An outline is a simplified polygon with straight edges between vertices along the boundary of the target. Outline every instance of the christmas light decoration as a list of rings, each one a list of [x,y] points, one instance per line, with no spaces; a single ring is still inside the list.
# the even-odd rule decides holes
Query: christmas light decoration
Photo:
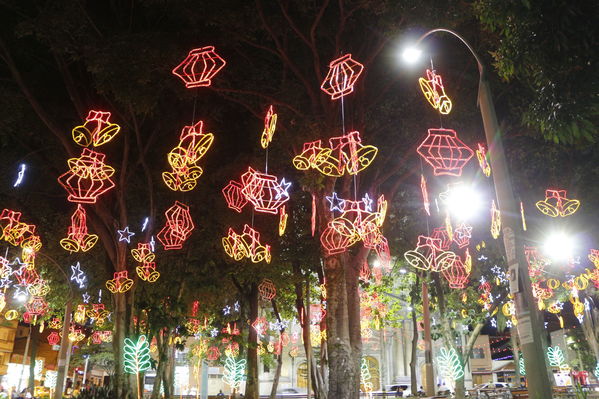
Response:
[[[596,367],[593,372],[593,373],[598,380],[599,378],[599,361],[597,361]]]
[[[91,298],[89,294],[86,292],[82,294],[82,299],[84,303],[89,303],[90,298]]]
[[[212,78],[226,65],[226,61],[215,52],[214,46],[207,46],[200,48],[192,49],[184,60],[176,67],[172,71],[172,73],[182,79],[187,88],[192,88],[210,86]]]
[[[449,287],[455,289],[461,289],[465,288],[468,283],[469,279],[469,273],[459,257],[455,256],[456,257],[451,257],[451,261],[447,262],[451,265],[441,271],[443,275],[449,283]]]
[[[27,313],[32,316],[42,316],[47,312],[49,307],[48,304],[43,297],[33,297],[25,306]]]
[[[151,262],[155,259],[155,255],[152,251],[149,243],[138,243],[136,249],[131,249],[131,253],[134,259],[138,262],[142,263]]]
[[[171,190],[185,192],[194,189],[197,183],[197,179],[201,176],[203,172],[202,168],[197,165],[198,161],[204,156],[214,141],[214,135],[211,133],[202,133],[203,121],[198,121],[194,126],[185,126],[182,131],[178,145],[170,151],[167,158],[172,170],[171,172],[163,172],[162,176],[165,183]]]
[[[261,138],[261,145],[263,149],[266,149],[272,140],[275,132],[277,120],[277,115],[274,111],[273,105],[270,105],[265,117],[264,124],[264,129]]]
[[[58,330],[62,328],[62,321],[60,318],[56,317],[53,317],[48,323],[48,327],[52,329],[56,329]]]
[[[85,147],[92,145],[96,147],[100,146],[109,142],[117,135],[120,130],[120,126],[109,121],[111,113],[109,112],[90,110],[84,124],[73,128],[72,133],[73,140],[79,145]]]
[[[124,241],[128,243],[130,243],[130,238],[136,234],[134,233],[129,230],[129,226],[126,226],[125,229],[121,230],[117,230],[117,232],[119,236],[119,242],[123,242]]]
[[[329,150],[329,149],[322,147],[322,140],[316,140],[316,141],[304,143],[303,148],[301,153],[293,158],[293,165],[299,170],[307,170],[310,168],[315,168],[318,162],[322,157],[321,155]]]
[[[15,310],[13,309],[8,311],[7,311],[4,316],[6,320],[11,321],[16,319],[19,317],[19,313]]]
[[[268,328],[268,323],[264,317],[258,317],[251,325],[256,331],[259,336],[261,336],[265,334]]]
[[[76,323],[80,324],[84,324],[85,323],[86,313],[86,305],[84,304],[79,304],[73,314],[73,319]]]
[[[373,388],[373,384],[371,380],[372,378],[368,365],[367,360],[363,357],[361,361],[360,372],[360,382],[363,388],[363,391],[368,393],[372,392]]]
[[[260,284],[258,287],[258,290],[261,298],[266,301],[270,301],[276,297],[276,288],[274,284],[271,280],[267,279],[264,279]]]
[[[18,270],[13,273],[16,279],[18,284],[22,286],[28,286],[32,284],[39,279],[39,275],[35,269],[31,269],[24,265],[19,268]]]
[[[0,238],[5,240],[14,246],[27,246],[27,242],[31,240],[40,243],[39,238],[34,234],[35,230],[35,225],[30,225],[20,221],[21,213],[7,209],[4,209],[0,215],[0,227],[3,229]]]
[[[79,289],[84,288],[86,279],[84,272],[80,269],[81,265],[78,261],[75,265],[71,265],[72,274],[70,280],[75,282],[79,285]]]
[[[241,359],[237,360],[231,355],[227,354],[226,357],[224,367],[224,371],[222,379],[225,383],[229,385],[233,391],[239,389],[242,382],[245,378],[246,359]]]
[[[44,382],[44,387],[50,388],[51,389],[55,388],[57,379],[57,371],[53,370],[46,370]],[[39,395],[35,395],[36,397]]]
[[[59,332],[53,331],[48,335],[47,340],[50,346],[51,345],[57,345],[60,341],[60,337],[58,333]]]
[[[33,296],[37,296],[44,297],[50,292],[50,288],[48,284],[45,280],[39,278],[36,280],[27,287],[27,291]]]
[[[364,67],[362,64],[354,60],[350,54],[346,54],[330,62],[329,66],[329,70],[321,86],[321,89],[330,96],[333,101],[353,92],[355,83],[362,72]]]
[[[119,293],[123,293],[129,290],[133,285],[133,280],[128,277],[128,271],[124,270],[126,271],[114,272],[114,278],[110,280],[106,281],[106,286],[111,293],[115,294]]]
[[[98,236],[94,234],[88,234],[86,218],[87,217],[85,209],[79,204],[78,204],[77,208],[71,218],[71,224],[68,229],[67,237],[60,240],[60,245],[66,250],[70,252],[86,252],[94,246],[98,240]]]
[[[453,240],[459,248],[463,248],[469,245],[472,234],[472,226],[469,226],[462,222],[454,231]]]
[[[279,231],[279,236],[283,236],[285,232],[287,224],[288,216],[286,212],[285,206],[284,206],[280,208],[279,217],[279,226],[278,233]]]
[[[438,249],[444,251],[448,251],[453,240],[450,238],[446,227],[439,227],[432,230],[431,237],[436,240],[435,243],[438,244]]]
[[[17,178],[14,184],[13,183],[13,187],[17,187],[22,183],[26,169],[26,165],[25,164],[21,164],[19,167],[19,172],[18,170]]]
[[[525,246],[524,249],[525,256],[528,264],[529,273],[530,277],[537,277],[541,276],[544,271],[545,266],[547,265],[547,261],[541,257],[536,247],[531,247]]]
[[[81,329],[76,328],[73,326],[71,326],[69,331],[68,338],[71,342],[75,343],[80,341],[84,339],[85,338],[85,334],[83,333]]]
[[[489,177],[491,173],[491,169],[490,165],[488,161],[488,156],[486,152],[486,150],[483,144],[478,143],[477,146],[476,154],[479,164],[480,167],[483,173],[486,177]]]
[[[588,259],[594,264],[596,268],[599,268],[599,250],[595,249],[591,249],[589,255],[588,254]]]
[[[519,356],[519,360],[518,364],[519,368],[519,372],[521,376],[526,376],[526,371],[524,359],[522,353],[520,353]]]
[[[491,209],[491,226],[490,231],[493,238],[496,239],[498,238],[501,232],[501,217],[499,209],[495,206],[495,202],[493,199]]]
[[[315,235],[316,223],[316,214],[317,210],[316,205],[316,197],[313,193],[312,195],[312,201],[311,224],[311,235],[313,236]]]
[[[441,76],[436,74],[437,73],[433,70],[426,69],[426,78],[423,77],[419,78],[419,85],[425,97],[434,109],[438,110],[441,114],[445,115],[450,113],[452,106],[452,102],[446,94],[443,85]]]
[[[188,206],[175,200],[175,204],[165,211],[166,221],[164,228],[157,234],[157,239],[161,242],[165,250],[177,249],[181,249],[183,245],[195,227],[190,214]]]
[[[337,211],[339,212],[343,212],[345,208],[345,200],[339,198],[337,193],[333,192],[332,196],[325,196],[325,199],[329,202],[330,206],[330,211],[333,212]]]
[[[545,193],[545,199],[537,202],[536,207],[545,215],[553,217],[566,217],[571,215],[577,211],[580,205],[580,201],[575,199],[567,199],[567,190],[556,190],[548,189]]]
[[[565,357],[563,352],[559,346],[556,346],[552,347],[548,347],[547,350],[547,356],[549,361],[549,365],[552,367],[560,367],[565,364]]]
[[[524,210],[523,202],[520,202],[520,210],[522,223],[522,227],[524,231],[527,231],[527,226],[525,217]]]
[[[208,348],[206,358],[211,361],[213,361],[217,360],[220,356],[220,352],[218,348],[219,347],[213,346]]]
[[[425,178],[424,175],[421,175],[421,181],[420,185],[422,194],[423,204],[424,209],[426,213],[430,216],[430,203],[428,194],[427,183]]]
[[[440,240],[422,235],[418,237],[418,243],[416,249],[405,252],[404,257],[409,264],[417,269],[426,270],[430,270],[440,272],[450,267],[456,256],[456,254],[450,251],[443,251],[439,249],[441,245]]]
[[[101,153],[85,148],[79,158],[72,158],[68,160],[69,170],[58,178],[59,183],[64,187],[68,194],[68,201],[79,203],[96,203],[98,197],[115,186],[115,183],[110,179],[116,170],[104,163],[105,154]]]
[[[461,176],[462,169],[473,156],[473,151],[458,138],[456,131],[449,129],[428,129],[427,136],[417,149],[418,154],[422,156],[425,161],[433,167],[435,176],[444,175]]]
[[[222,243],[226,253],[235,260],[239,261],[245,258],[249,258],[254,264],[263,261],[263,260],[270,264],[271,259],[270,246],[260,244],[260,234],[255,230],[246,224],[244,227],[243,234],[239,235],[231,228],[229,228],[228,235],[227,237],[223,237]]]
[[[136,272],[139,278],[145,281],[152,283],[156,282],[160,276],[160,273],[156,270],[156,266],[154,262],[145,262],[141,265],[136,267]]]
[[[463,366],[455,349],[451,347],[448,351],[446,348],[442,347],[439,354],[437,358],[438,360],[440,374],[451,384],[460,379],[464,377],[464,373]]]
[[[241,176],[242,189],[242,193],[249,202],[253,204],[256,211],[261,212],[274,214],[278,213],[280,207],[289,200],[288,190],[291,184],[282,179],[279,183],[275,176],[259,172],[254,170],[250,167],[247,172]]]
[[[98,304],[92,304],[92,308],[86,311],[87,316],[95,320],[95,322],[98,327],[102,327],[106,320],[110,315],[109,311],[105,309],[105,305],[100,303]]]

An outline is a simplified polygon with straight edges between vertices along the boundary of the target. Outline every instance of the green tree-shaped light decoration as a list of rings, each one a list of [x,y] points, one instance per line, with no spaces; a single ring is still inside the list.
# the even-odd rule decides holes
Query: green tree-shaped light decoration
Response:
[[[246,359],[237,360],[229,353],[227,353],[224,367],[224,371],[222,379],[227,384],[234,390],[240,389],[241,382],[245,379],[245,375]]]
[[[145,335],[140,335],[138,339],[135,342],[128,338],[125,338],[124,343],[124,369],[126,373],[135,374],[138,376],[140,373],[149,369],[151,365],[150,360],[150,347]],[[137,388],[138,398],[141,398],[139,377],[136,378],[137,384]]]
[[[371,381],[372,377],[369,368],[367,360],[364,358],[362,358],[361,365],[360,373],[361,383],[364,388],[364,391],[370,393],[373,389],[373,384]]]
[[[525,376],[526,376],[526,370],[524,360],[522,353],[520,353],[519,358],[519,369],[520,375]]]
[[[599,360],[596,365],[596,367],[593,373],[594,373],[594,374],[597,379],[599,379]]]
[[[550,366],[555,367],[559,367],[565,364],[565,357],[563,352],[559,346],[556,346],[552,347],[548,347],[547,351],[547,355],[549,362]]]
[[[464,377],[464,371],[458,355],[454,347],[448,350],[444,347],[440,349],[440,353],[437,358],[439,363],[439,367],[440,373],[449,384],[447,385],[453,385],[454,382]]]

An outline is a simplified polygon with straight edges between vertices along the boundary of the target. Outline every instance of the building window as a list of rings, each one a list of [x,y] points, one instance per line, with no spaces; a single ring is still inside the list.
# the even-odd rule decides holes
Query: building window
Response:
[[[484,359],[485,357],[484,348],[473,348],[473,349],[471,353],[471,359]]]

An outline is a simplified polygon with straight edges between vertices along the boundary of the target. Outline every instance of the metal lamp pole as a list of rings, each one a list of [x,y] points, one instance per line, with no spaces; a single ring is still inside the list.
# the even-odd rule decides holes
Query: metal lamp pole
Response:
[[[522,239],[522,231],[517,203],[514,196],[501,135],[489,84],[484,66],[479,57],[467,41],[454,31],[447,29],[439,28],[428,31],[415,42],[416,46],[429,35],[439,32],[448,33],[459,39],[468,49],[476,59],[480,75],[478,95],[478,104],[481,112],[488,149],[494,184],[501,216],[503,239],[507,262],[510,272],[510,290],[515,299],[516,315],[518,322],[517,326],[526,368],[530,398],[547,399],[552,398],[552,391],[546,365],[542,340],[543,328],[543,323],[538,312],[534,308],[535,304]]]

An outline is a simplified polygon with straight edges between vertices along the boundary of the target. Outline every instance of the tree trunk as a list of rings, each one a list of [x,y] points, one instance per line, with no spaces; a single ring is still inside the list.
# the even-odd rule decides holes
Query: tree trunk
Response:
[[[412,319],[412,338],[411,347],[410,370],[411,390],[412,396],[418,391],[418,387],[416,375],[417,350],[418,338],[418,329],[416,312],[415,307],[415,299],[413,295],[411,297],[411,302],[412,313],[411,311]],[[420,285],[419,279],[417,277],[416,286]]]
[[[247,366],[247,379],[245,389],[245,398],[250,399],[259,399],[258,359],[257,350],[258,339],[257,332],[254,328],[248,328],[248,335]],[[256,283],[252,283],[250,288],[248,297],[249,301],[249,318],[252,322],[258,318],[258,291]]]
[[[31,337],[30,338],[30,355],[29,374],[29,378],[28,385],[30,392],[34,393],[35,381],[35,363],[37,352],[39,336],[39,329],[37,326],[33,326],[30,333]]]
[[[517,328],[512,328],[511,331],[511,336],[510,336],[513,355],[514,367],[515,376],[514,387],[521,387],[521,377],[519,364],[520,356],[519,346],[517,332]]]
[[[465,380],[464,377],[461,378],[455,381],[455,399],[465,399],[465,383],[464,385]]]
[[[352,362],[351,364],[353,380],[348,381],[354,398],[359,398],[360,380],[360,367],[362,356],[361,322],[360,311],[359,273],[360,267],[366,259],[369,249],[363,248],[354,256],[351,261],[346,264],[345,273],[345,279],[347,295],[348,321],[349,334],[351,347]],[[386,364],[381,364],[380,370],[382,371]],[[385,382],[382,381],[383,389]],[[381,372],[381,376],[386,375]],[[380,333],[384,334],[383,329]]]
[[[168,342],[168,334],[167,332],[163,338],[159,332],[156,336],[158,355],[158,360],[157,364],[156,375],[153,386],[151,397],[151,399],[158,399],[160,396],[160,388],[165,367],[168,362],[167,348],[168,348],[167,342]]]
[[[276,394],[278,387],[279,382],[282,368],[283,360],[282,353],[277,356],[277,365],[275,373],[273,380],[270,396],[270,399],[274,399],[276,398]]]
[[[127,336],[127,329],[126,315],[127,307],[125,294],[113,294],[114,304],[114,329],[113,348],[115,360],[115,366],[114,381],[113,385],[116,397],[123,398],[127,398],[130,393],[127,374],[125,374],[123,366],[123,354],[124,340]]]
[[[344,264],[347,264],[347,255],[343,254],[335,256],[330,256],[325,259],[325,267],[327,298],[327,345],[329,360],[329,383],[328,398],[357,399],[359,394],[359,376],[356,371],[349,328],[349,321],[346,279]]]

